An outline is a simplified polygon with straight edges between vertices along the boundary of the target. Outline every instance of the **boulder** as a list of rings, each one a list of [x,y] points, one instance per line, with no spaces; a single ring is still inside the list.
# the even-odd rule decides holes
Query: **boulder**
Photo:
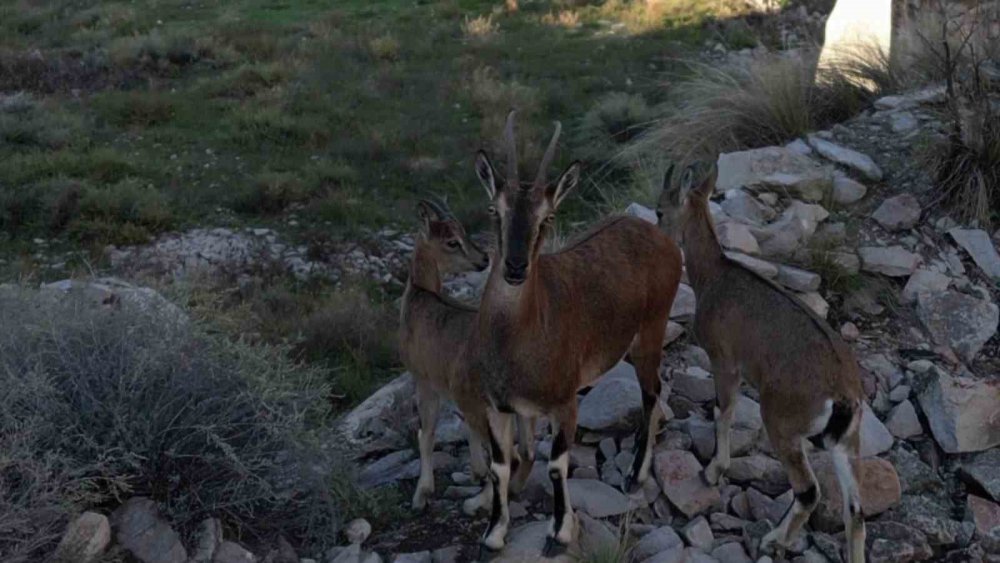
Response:
[[[133,497],[112,513],[111,522],[117,542],[135,558],[143,563],[185,563],[188,559],[186,550],[181,542],[180,537],[160,515],[155,502],[146,497]]]
[[[675,371],[671,383],[672,392],[695,402],[706,402],[715,400],[716,393],[714,380],[711,374],[701,368],[694,366],[688,367],[684,372],[679,372]]]
[[[788,490],[790,486],[783,466],[779,461],[761,454],[756,454],[751,456],[737,457],[732,458],[730,467],[725,476],[737,484],[749,485],[769,495],[778,495]]]
[[[670,314],[670,319],[684,319],[692,317],[695,312],[696,300],[694,291],[688,284],[680,284],[671,309]]]
[[[1000,502],[1000,450],[992,449],[976,455],[962,463],[959,473],[964,480],[981,489],[995,501]]]
[[[624,494],[601,481],[593,479],[578,479],[570,478],[567,483],[572,504],[575,508],[582,510],[594,518],[603,518],[623,514],[628,511],[628,500]]]
[[[658,224],[658,218],[655,211],[637,203],[634,202],[629,204],[625,210],[625,215],[636,217],[654,225]]]
[[[919,220],[921,212],[921,206],[916,197],[908,193],[903,194],[886,199],[875,211],[871,217],[885,229],[891,232],[907,230],[913,228]]]
[[[858,202],[866,195],[867,191],[866,186],[844,175],[838,175],[834,178],[832,198],[835,203],[842,205],[849,205]]]
[[[496,558],[491,560],[495,563],[526,563],[539,561],[541,552],[544,548],[551,523],[545,520],[526,523],[511,529],[508,535],[506,544],[503,550]],[[570,551],[548,561],[566,563],[571,563],[577,560]]]
[[[968,377],[952,376],[936,369],[929,376],[928,384],[919,396],[919,402],[937,442],[946,453],[978,452],[1000,445],[1000,382],[976,380]]]
[[[833,175],[831,170],[822,166],[810,158],[787,148],[779,147],[766,147],[757,149],[724,154],[719,155],[717,188],[722,191],[726,191],[742,187],[760,187],[786,190],[806,200],[813,201],[822,201],[832,187]]]
[[[398,419],[398,412],[406,412],[413,409],[413,399],[415,395],[415,387],[411,374],[406,372],[386,384],[343,417],[336,427],[345,443],[345,450],[360,455],[364,454],[371,446],[384,440],[387,432],[393,432],[393,421]],[[399,432],[395,432],[398,436],[403,437]],[[400,442],[405,444],[405,438]]]
[[[1000,308],[989,301],[954,291],[948,291],[943,293],[933,294],[923,294],[918,297],[917,313],[922,323],[937,344],[949,347],[965,362],[972,363],[985,343],[996,333],[1000,316]]]
[[[887,418],[885,425],[894,437],[901,439],[907,439],[922,434],[923,430],[913,405],[909,400],[904,400],[893,408]]]
[[[579,427],[598,432],[619,429],[631,429],[636,416],[642,410],[641,391],[633,366],[621,360],[617,365],[599,379],[597,383],[580,402],[578,421]]]
[[[768,222],[776,216],[775,211],[759,201],[752,195],[741,189],[726,191],[726,197],[721,204],[721,210],[732,220],[741,224],[759,226]]]
[[[862,270],[894,277],[910,276],[916,269],[921,262],[921,257],[908,251],[901,246],[896,245],[888,247],[860,247],[858,251],[861,261]]]
[[[994,280],[1000,280],[1000,255],[987,232],[977,229],[966,229],[956,228],[948,231],[949,235],[967,252],[987,276]]]
[[[679,551],[683,550],[684,543],[671,526],[667,525],[655,529],[642,536],[636,543],[632,551],[633,558],[638,561],[644,561],[660,553],[666,552],[676,549]]]
[[[949,518],[950,503],[945,504],[933,499],[918,495],[904,495],[899,505],[891,510],[886,519],[905,523],[922,532],[931,546],[967,545],[974,532],[975,526],[969,522],[962,522]]]
[[[854,170],[864,175],[866,179],[873,181],[880,181],[884,175],[878,165],[869,157],[859,152],[841,146],[815,135],[810,134],[806,139],[815,151],[825,158]]]
[[[721,503],[718,488],[706,486],[701,476],[702,466],[691,452],[678,450],[667,450],[657,453],[654,459],[654,470],[658,482],[670,502],[689,518],[705,512]]]
[[[142,311],[154,314],[166,321],[185,324],[190,320],[185,312],[152,288],[137,286],[112,276],[88,280],[67,279],[40,285],[40,291],[55,296],[77,295],[93,305],[110,309],[117,307],[126,302]]]
[[[989,500],[970,494],[967,498],[967,506],[973,518],[977,534],[981,536],[985,536],[993,529],[1000,526],[1000,505]]]
[[[898,503],[901,497],[901,485],[895,469],[891,463],[881,458],[866,458],[860,460],[862,508],[866,517],[874,516],[886,511]],[[810,520],[817,529],[832,533],[843,530],[843,500],[831,457],[828,452],[820,452],[810,457],[810,461],[820,485],[821,494],[819,503]]]
[[[796,293],[795,295],[801,302],[818,316],[821,318],[826,319],[829,311],[829,303],[817,292],[809,292],[805,293]]]
[[[716,232],[719,242],[725,249],[753,255],[760,253],[760,248],[756,239],[746,225],[734,222],[727,222],[717,225]]]
[[[935,495],[943,493],[945,489],[945,484],[938,474],[928,465],[922,461],[918,455],[902,447],[896,447],[889,454],[888,458],[898,473],[900,486],[903,493]]]
[[[901,297],[902,303],[909,304],[915,303],[921,294],[938,294],[946,291],[951,283],[951,277],[932,270],[918,268],[910,277],[902,291]]]
[[[703,516],[699,516],[688,523],[682,530],[682,535],[689,545],[696,547],[704,551],[710,551],[714,540],[714,535],[708,522]]]
[[[71,522],[61,539],[51,560],[61,563],[89,563],[99,558],[107,548],[111,540],[111,530],[109,521],[105,516],[94,512],[85,512]]]

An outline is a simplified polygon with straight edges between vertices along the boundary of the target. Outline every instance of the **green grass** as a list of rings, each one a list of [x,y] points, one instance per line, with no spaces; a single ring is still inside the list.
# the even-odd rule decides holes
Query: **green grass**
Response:
[[[711,15],[725,15],[728,3],[677,0],[648,7],[642,2],[611,1],[574,7],[556,3],[524,3],[519,11],[506,14],[494,1],[450,0],[327,3],[309,0],[287,3],[259,0],[189,2],[177,0],[100,3],[95,0],[65,4],[10,2],[0,6],[0,92],[25,91],[31,107],[21,112],[0,108],[0,190],[20,190],[53,178],[90,183],[98,190],[127,178],[155,190],[174,221],[144,226],[147,235],[164,228],[205,223],[217,207],[233,209],[249,222],[278,213],[290,203],[306,203],[301,222],[332,221],[332,230],[349,237],[361,229],[396,221],[418,193],[430,190],[448,195],[460,213],[482,204],[472,173],[471,154],[478,146],[493,147],[508,108],[520,107],[526,157],[537,156],[553,119],[560,119],[574,135],[566,135],[562,163],[582,154],[597,171],[617,151],[616,143],[587,134],[588,120],[612,96],[629,96],[637,108],[660,101],[659,74],[702,37],[701,24]],[[6,232],[11,238],[72,234],[35,221]],[[121,242],[114,229],[134,221],[124,215],[108,219],[107,242]],[[590,207],[579,201],[568,212],[578,218],[588,216]]]

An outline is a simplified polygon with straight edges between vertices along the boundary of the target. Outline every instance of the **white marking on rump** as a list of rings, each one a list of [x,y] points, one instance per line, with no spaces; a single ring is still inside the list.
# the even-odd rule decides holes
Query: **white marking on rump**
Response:
[[[827,399],[824,403],[822,412],[815,418],[811,421],[805,435],[809,437],[819,434],[825,430],[833,413],[833,405],[834,403],[832,399]]]

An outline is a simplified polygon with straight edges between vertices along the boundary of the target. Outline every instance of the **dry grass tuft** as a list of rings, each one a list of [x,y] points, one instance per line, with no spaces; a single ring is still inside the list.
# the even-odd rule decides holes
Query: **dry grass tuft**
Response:
[[[498,33],[499,29],[499,25],[495,22],[492,14],[488,15],[481,15],[474,18],[466,17],[462,24],[462,29],[463,35],[467,41],[484,42],[494,38]]]

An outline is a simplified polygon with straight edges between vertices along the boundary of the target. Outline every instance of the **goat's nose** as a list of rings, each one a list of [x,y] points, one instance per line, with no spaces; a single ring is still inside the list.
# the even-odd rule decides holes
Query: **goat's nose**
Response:
[[[523,275],[527,268],[527,261],[513,260],[507,259],[504,264],[508,274],[514,276],[518,276]]]

